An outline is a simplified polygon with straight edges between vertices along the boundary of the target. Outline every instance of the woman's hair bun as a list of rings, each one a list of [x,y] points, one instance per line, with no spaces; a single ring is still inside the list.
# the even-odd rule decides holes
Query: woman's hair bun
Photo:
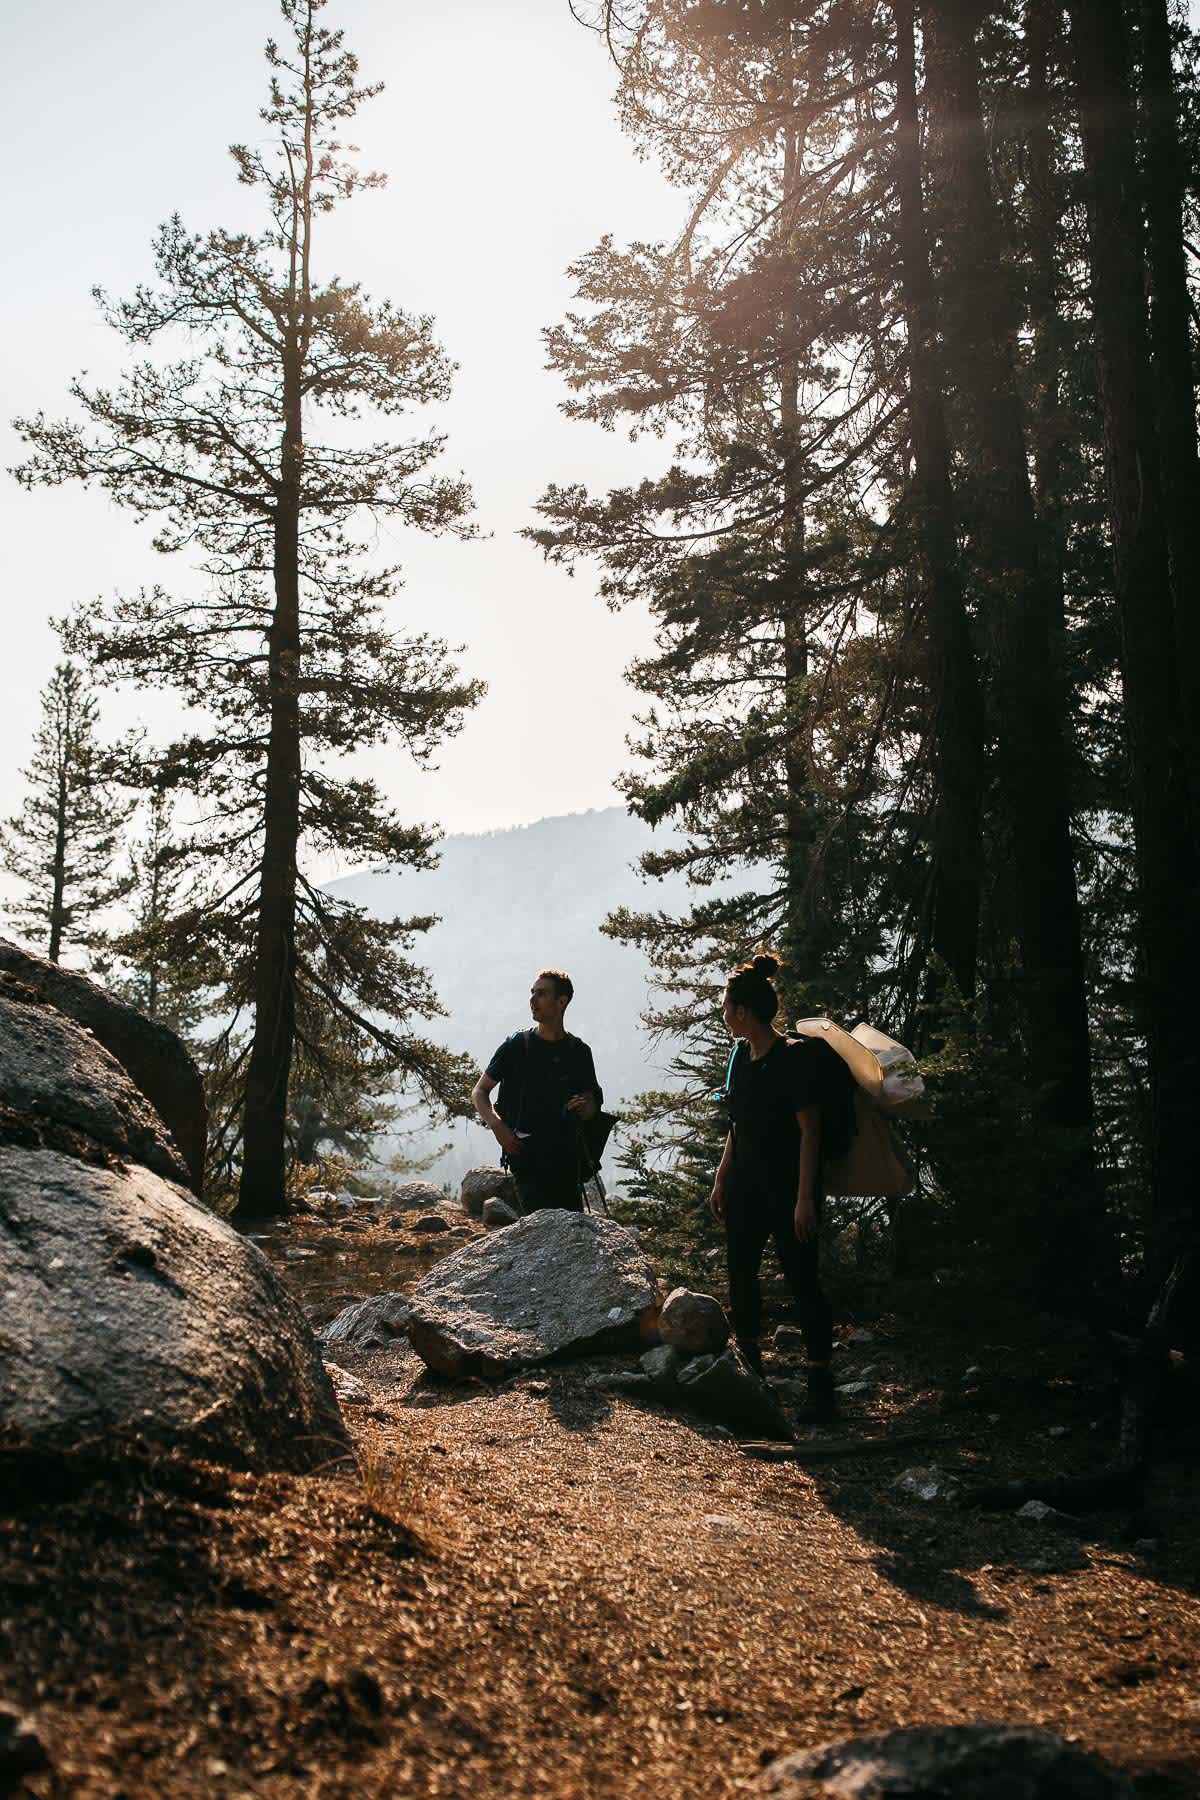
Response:
[[[779,959],[769,952],[760,952],[754,956],[750,966],[755,972],[764,976],[768,979],[772,978],[778,971],[780,966]]]

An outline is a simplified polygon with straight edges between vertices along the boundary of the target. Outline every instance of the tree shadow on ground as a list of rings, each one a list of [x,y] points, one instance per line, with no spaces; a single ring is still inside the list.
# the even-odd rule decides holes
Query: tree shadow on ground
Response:
[[[981,1617],[1005,1617],[1004,1604],[981,1593],[977,1573],[993,1591],[998,1582],[1032,1577],[1035,1584],[1114,1560],[1143,1578],[1193,1594],[1200,1591],[1200,1506],[1188,1475],[1200,1445],[1194,1428],[1161,1433],[1145,1504],[1087,1512],[1075,1519],[1040,1522],[1005,1511],[914,1499],[897,1491],[893,1483],[905,1468],[932,1466],[960,1483],[969,1498],[971,1488],[999,1482],[1097,1473],[1117,1438],[1116,1391],[1090,1340],[1049,1342],[1044,1338],[991,1343],[987,1324],[960,1340],[892,1320],[868,1345],[842,1345],[841,1365],[872,1364],[879,1391],[846,1417],[838,1434],[801,1439],[796,1457],[829,1508],[875,1548],[873,1563],[881,1577],[916,1601]],[[982,1379],[964,1374],[981,1356],[989,1367]],[[918,1440],[891,1450],[882,1447],[891,1437]],[[870,1451],[856,1457],[854,1442],[871,1442]],[[840,1441],[846,1453],[829,1459]]]

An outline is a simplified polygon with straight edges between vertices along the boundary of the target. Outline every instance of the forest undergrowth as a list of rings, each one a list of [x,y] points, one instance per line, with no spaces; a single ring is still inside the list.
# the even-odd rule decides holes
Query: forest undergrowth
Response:
[[[967,1482],[1038,1471],[1077,1472],[1101,1458],[1115,1422],[1116,1388],[1087,1337],[1050,1342],[1037,1316],[968,1317],[912,1286],[902,1312],[871,1301],[839,1326],[839,1372],[868,1380],[837,1433],[808,1438],[795,1461],[757,1462],[720,1431],[630,1403],[588,1384],[596,1363],[545,1366],[498,1386],[437,1383],[407,1348],[336,1355],[367,1389],[366,1403],[345,1408],[359,1463],[306,1478],[233,1472],[174,1458],[9,1463],[0,1512],[0,1662],[8,1672],[3,1699],[32,1715],[49,1762],[23,1778],[29,1796],[544,1796],[567,1800],[671,1790],[717,1797],[755,1791],[762,1767],[778,1753],[898,1724],[992,1719],[1045,1725],[1112,1759],[1154,1800],[1200,1795],[1200,1563],[1194,1430],[1163,1426],[1145,1509],[1091,1515],[1072,1530],[902,1496],[892,1484],[905,1467],[931,1464]],[[336,1299],[326,1262],[284,1256],[314,1243],[314,1221],[295,1221],[270,1248],[293,1283],[326,1315]],[[326,1247],[350,1289],[379,1232],[357,1231]],[[795,1372],[779,1353],[769,1372]]]

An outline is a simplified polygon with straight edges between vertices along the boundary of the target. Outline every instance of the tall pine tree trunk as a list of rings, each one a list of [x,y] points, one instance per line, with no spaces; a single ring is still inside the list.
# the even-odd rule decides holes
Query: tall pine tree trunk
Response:
[[[1049,68],[1061,11],[1055,0],[1028,0],[1025,11],[1025,40],[1029,66],[1026,146],[1028,162],[1028,267],[1027,294],[1032,341],[1031,368],[1034,389],[1031,418],[1035,505],[1038,517],[1043,574],[1049,596],[1056,657],[1061,666],[1063,660],[1065,471],[1068,437],[1061,392],[1063,347],[1057,257],[1063,208],[1061,184],[1055,161],[1049,89]]]
[[[68,803],[68,772],[66,759],[68,752],[64,746],[58,772],[56,803],[55,836],[52,873],[52,889],[49,924],[48,961],[57,964],[60,960],[64,921],[64,905],[66,850],[66,823]],[[69,723],[66,738],[70,742]]]
[[[1161,1276],[1196,1225],[1194,1118],[1200,1061],[1196,1032],[1200,987],[1196,934],[1197,855],[1188,829],[1189,791],[1177,637],[1161,491],[1151,381],[1134,119],[1121,0],[1073,0],[1069,7],[1087,185],[1093,306],[1118,609],[1131,802],[1135,831],[1142,974],[1142,1013],[1148,1044],[1154,1253]]]
[[[255,1023],[245,1085],[242,1168],[236,1216],[239,1221],[275,1216],[285,1208],[287,1098],[295,1029],[295,931],[301,759],[299,699],[300,660],[299,529],[302,455],[301,354],[292,344],[285,361],[283,410],[284,430],[279,497],[276,506],[274,560],[275,604],[269,646],[270,712],[264,800],[264,829],[254,970]]]
[[[1166,0],[1141,0],[1143,155],[1145,208],[1148,228],[1152,360],[1168,543],[1171,563],[1184,741],[1189,746],[1192,839],[1200,835],[1200,566],[1200,482],[1183,216],[1183,175],[1171,54],[1171,36]]]
[[[1002,232],[987,159],[973,8],[954,0],[928,0],[924,16],[927,81],[936,149],[947,298],[942,310],[948,374],[968,408],[979,488],[975,528],[990,643],[1001,779],[1022,967],[1020,990],[1034,1113],[1040,1132],[1044,1273],[1060,1285],[1066,1267],[1085,1280],[1084,1258],[1093,1247],[1095,1192],[1090,1046],[1067,780],[1065,699],[1054,652],[1054,599],[1042,563],[1015,362],[1016,318],[1001,250]]]
[[[982,696],[959,570],[948,436],[936,361],[937,311],[930,273],[924,210],[915,73],[913,0],[900,0],[893,9],[897,32],[898,171],[900,260],[908,337],[910,426],[925,569],[925,617],[928,642],[935,809],[932,842],[932,893],[931,948],[946,964],[966,1000],[974,994],[981,895],[981,823],[985,764]]]

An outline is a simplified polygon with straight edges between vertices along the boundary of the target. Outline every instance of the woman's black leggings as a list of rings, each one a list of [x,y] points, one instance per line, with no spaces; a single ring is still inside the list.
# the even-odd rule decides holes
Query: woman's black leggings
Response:
[[[795,1302],[796,1313],[810,1362],[827,1363],[832,1349],[832,1309],[820,1282],[817,1237],[801,1242],[795,1236],[793,1199],[767,1201],[762,1195],[740,1196],[734,1191],[727,1196],[725,1215],[728,1279],[734,1334],[740,1339],[757,1342],[761,1328],[762,1302],[759,1272],[768,1240],[773,1236],[780,1265]]]

